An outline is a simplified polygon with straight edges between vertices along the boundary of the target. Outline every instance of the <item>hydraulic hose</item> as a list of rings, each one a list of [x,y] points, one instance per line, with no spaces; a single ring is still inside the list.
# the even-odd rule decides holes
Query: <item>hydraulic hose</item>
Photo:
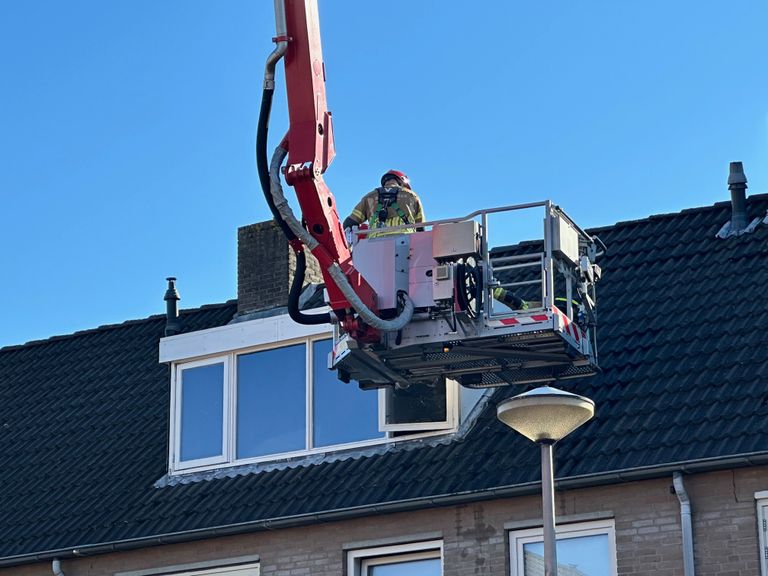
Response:
[[[310,251],[315,249],[319,243],[302,225],[295,216],[284,195],[280,179],[280,168],[289,151],[280,144],[275,150],[269,166],[270,190],[272,201],[280,217],[294,234]]]
[[[299,300],[303,285],[306,268],[306,253],[302,250],[296,253],[296,268],[289,293],[288,308],[289,315],[296,323],[307,325],[315,325],[332,323],[331,313],[307,314],[300,311]]]
[[[269,123],[275,86],[275,75],[277,64],[284,56],[288,48],[287,26],[284,0],[274,0],[274,7],[276,35],[274,39],[276,43],[275,49],[268,56],[265,66],[263,90],[257,129],[256,150],[257,167],[262,191],[275,220],[282,230],[289,242],[294,241],[296,237],[280,216],[274,205],[270,191],[270,182],[267,151],[267,140]]]
[[[258,123],[256,146],[256,155],[259,178],[264,196],[276,222],[280,227],[289,242],[295,240],[297,237],[285,221],[276,207],[270,189],[270,176],[267,161],[267,142],[268,128],[272,101],[274,93],[274,83],[271,88],[264,87]],[[304,283],[306,267],[306,257],[303,250],[296,251],[297,265],[291,285],[287,306],[289,315],[297,323],[307,325],[314,325],[331,323],[331,313],[313,314],[306,314],[301,312],[299,304],[299,297]]]
[[[267,141],[269,121],[270,117],[274,92],[274,82],[272,82],[272,88],[264,88],[261,103],[257,130],[256,147],[256,155],[258,174],[263,194],[272,213],[275,221],[280,227],[289,242],[295,240],[296,236],[285,222],[276,208],[270,190],[270,178],[267,157]]]
[[[288,41],[284,4],[282,0],[274,0],[276,20],[276,48],[268,57],[265,70],[264,87],[258,125],[256,149],[258,172],[263,193],[275,220],[281,228],[289,242],[297,238],[310,250],[316,249],[319,244],[316,239],[309,234],[295,217],[284,196],[280,181],[280,167],[288,152],[282,146],[278,146],[268,168],[266,147],[268,127],[274,89],[276,63],[286,54]],[[413,303],[405,292],[397,293],[403,303],[403,310],[395,319],[387,321],[379,318],[367,307],[357,295],[337,263],[333,263],[327,271],[349,302],[353,304],[359,315],[371,326],[382,331],[398,331],[411,320],[414,309]],[[289,297],[289,313],[295,321],[306,324],[330,322],[331,314],[303,315],[298,308],[298,301],[306,270],[306,261],[304,251],[297,251],[297,270],[293,280]]]
[[[275,86],[275,74],[276,66],[287,50],[287,42],[284,6],[282,0],[275,0],[277,43],[275,49],[268,57],[265,68],[264,85],[257,128],[256,149],[257,168],[262,191],[275,220],[289,242],[294,241],[296,236],[284,220],[275,206],[270,189],[270,177],[267,156],[267,137]],[[296,254],[297,264],[290,290],[287,308],[290,316],[295,322],[306,325],[313,325],[331,323],[331,313],[313,314],[305,314],[300,311],[299,300],[305,278],[306,264],[306,257],[303,250],[298,250]]]
[[[352,305],[363,320],[372,327],[385,332],[399,331],[409,323],[412,318],[414,311],[414,305],[407,293],[399,290],[398,295],[402,300],[403,304],[403,308],[398,316],[390,320],[385,320],[378,317],[366,306],[350,284],[346,276],[337,263],[333,263],[328,269],[328,271],[334,281],[345,297]]]
[[[369,325],[376,329],[387,332],[401,330],[411,319],[414,312],[413,302],[405,292],[397,293],[403,302],[403,309],[398,316],[390,320],[381,319],[369,308],[363,302],[354,290],[338,263],[334,262],[328,267],[327,271],[343,295],[352,305],[363,320]],[[273,153],[269,171],[272,197],[275,208],[290,229],[310,251],[316,249],[320,243],[306,230],[296,218],[284,195],[280,179],[280,168],[288,152],[280,144]]]

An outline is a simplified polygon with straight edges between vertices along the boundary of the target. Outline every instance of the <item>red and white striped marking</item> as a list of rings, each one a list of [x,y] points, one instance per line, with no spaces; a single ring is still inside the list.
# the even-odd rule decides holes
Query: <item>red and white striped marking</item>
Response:
[[[533,314],[528,316],[522,315],[514,317],[504,318],[494,322],[494,324],[506,326],[527,325],[550,321],[551,317],[547,314]],[[566,316],[562,311],[553,306],[552,310],[561,320],[564,332],[574,339],[578,344],[585,336],[579,327]]]
[[[555,307],[554,306],[553,311],[561,318],[564,327],[564,331],[578,342],[580,343],[582,336],[581,331],[578,326],[569,319],[562,311]]]
[[[516,317],[504,318],[498,321],[503,325],[514,325],[531,324],[548,321],[551,318],[546,314],[535,314],[530,316],[524,316]]]

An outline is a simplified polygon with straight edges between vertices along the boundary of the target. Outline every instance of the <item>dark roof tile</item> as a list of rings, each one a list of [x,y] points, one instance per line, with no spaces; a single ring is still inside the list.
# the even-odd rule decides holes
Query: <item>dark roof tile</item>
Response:
[[[486,410],[463,439],[446,443],[404,441],[385,453],[155,487],[167,471],[169,370],[158,362],[158,342],[164,333],[164,316],[154,317],[0,349],[0,509],[0,557],[95,543],[409,499],[495,488],[539,481],[538,453],[528,442],[495,419],[495,405],[520,389],[497,389]],[[760,225],[754,233],[722,240],[714,236],[729,217],[728,202],[595,229],[609,249],[601,262],[605,276],[598,288],[601,374],[587,380],[562,382],[561,387],[596,400],[596,418],[557,445],[556,473],[559,477],[605,473],[685,461],[768,452],[768,335],[764,288],[768,283],[768,226]],[[234,302],[181,312],[185,332],[225,325],[235,315]],[[749,198],[750,214],[766,214],[768,195]],[[493,250],[495,254],[537,249],[535,242]]]

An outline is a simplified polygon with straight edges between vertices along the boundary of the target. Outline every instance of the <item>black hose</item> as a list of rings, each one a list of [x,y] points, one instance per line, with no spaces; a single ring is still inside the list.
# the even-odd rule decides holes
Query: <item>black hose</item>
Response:
[[[263,91],[258,122],[257,128],[256,147],[256,155],[258,174],[263,193],[269,207],[273,215],[275,222],[279,225],[289,242],[295,240],[296,236],[281,216],[275,205],[271,193],[269,167],[267,152],[267,141],[269,121],[271,112],[274,89],[269,89],[265,88]]]
[[[296,253],[296,268],[289,293],[288,304],[288,310],[290,318],[299,324],[310,325],[314,325],[330,323],[331,319],[330,313],[313,314],[306,314],[301,312],[299,306],[299,299],[302,289],[305,276],[306,266],[306,256],[303,250]]]
[[[274,90],[265,88],[263,92],[258,122],[256,144],[256,156],[259,179],[264,196],[276,222],[280,227],[289,242],[296,240],[296,236],[282,217],[276,207],[271,192],[269,168],[267,153],[267,137]],[[305,277],[306,265],[306,256],[302,249],[296,253],[296,269],[290,289],[288,301],[288,309],[289,315],[295,322],[306,325],[313,325],[331,323],[330,313],[314,314],[303,314],[299,308],[299,297],[302,290]]]

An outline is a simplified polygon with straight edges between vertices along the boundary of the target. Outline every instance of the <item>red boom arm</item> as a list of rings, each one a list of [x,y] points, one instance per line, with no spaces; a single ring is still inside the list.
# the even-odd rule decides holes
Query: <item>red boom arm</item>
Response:
[[[331,308],[341,318],[347,331],[363,336],[355,319],[345,314],[352,306],[326,271],[333,262],[338,263],[363,303],[376,314],[376,293],[354,267],[339,217],[334,197],[322,179],[322,175],[335,156],[335,151],[331,114],[327,109],[325,85],[325,68],[322,56],[317,5],[317,0],[285,0],[287,39],[276,38],[288,42],[285,58],[285,68],[290,126],[287,137],[288,149],[288,163],[284,170],[286,182],[294,188],[309,232],[320,244],[312,252],[321,265]],[[378,335],[368,327],[366,339],[378,339]]]

